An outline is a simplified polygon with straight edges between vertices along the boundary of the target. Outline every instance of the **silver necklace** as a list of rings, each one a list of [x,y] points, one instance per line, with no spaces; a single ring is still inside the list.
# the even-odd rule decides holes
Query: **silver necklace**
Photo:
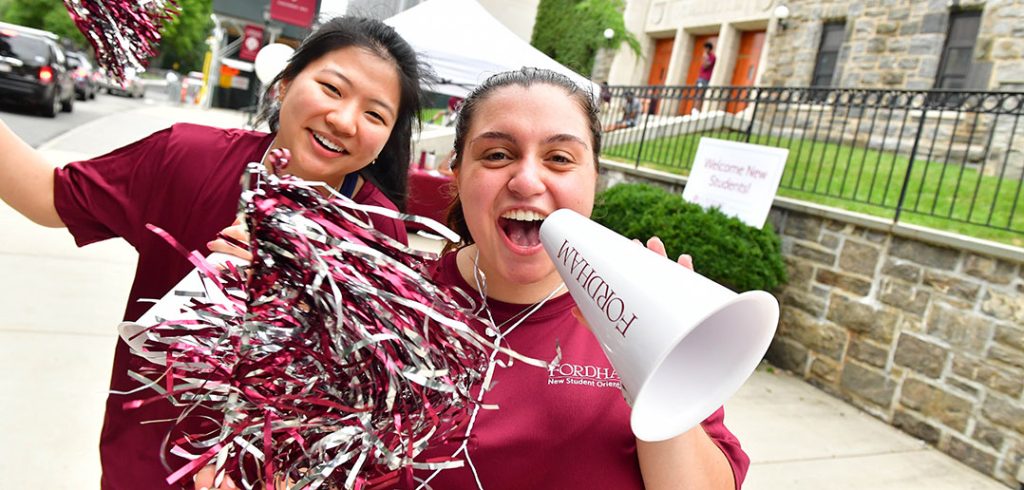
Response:
[[[488,305],[486,276],[479,267],[479,248],[477,248],[473,261],[473,274],[477,290],[481,296],[481,304],[476,313],[479,317],[481,311],[486,314],[490,324],[486,329],[486,333],[500,342],[501,338],[505,337],[521,324],[531,315],[541,308],[544,304],[558,293],[565,286],[562,281],[554,289],[538,302],[527,306],[501,323],[497,324]],[[512,321],[516,322],[504,332],[500,330]]]
[[[486,284],[486,275],[479,269],[479,248],[477,248],[473,261],[473,274],[477,289],[481,296],[481,305],[476,313],[478,317],[481,311],[486,314],[491,326],[486,327],[485,332],[489,337],[494,337],[494,348],[489,356],[487,369],[484,380],[478,393],[462,443],[452,455],[453,458],[463,453],[479,490],[483,490],[483,486],[468,449],[468,443],[480,409],[483,404],[483,397],[488,390],[495,367],[500,363],[502,368],[510,366],[512,361],[507,365],[496,359],[502,340],[561,290],[565,285],[561,283],[541,300],[525,308],[500,324],[496,325],[487,303]],[[422,481],[417,490],[427,489],[427,484],[443,470],[439,469]],[[513,324],[504,331],[500,329],[514,320]]]

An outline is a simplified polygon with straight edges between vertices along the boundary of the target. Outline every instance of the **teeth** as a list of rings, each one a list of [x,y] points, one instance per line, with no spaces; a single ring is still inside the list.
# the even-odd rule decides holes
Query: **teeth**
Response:
[[[503,218],[520,221],[540,221],[544,220],[545,216],[535,211],[529,210],[510,210],[503,213],[501,216]]]
[[[336,152],[340,152],[344,149],[339,146],[332,143],[321,136],[318,133],[314,132],[313,135],[316,140],[324,146],[329,149]]]

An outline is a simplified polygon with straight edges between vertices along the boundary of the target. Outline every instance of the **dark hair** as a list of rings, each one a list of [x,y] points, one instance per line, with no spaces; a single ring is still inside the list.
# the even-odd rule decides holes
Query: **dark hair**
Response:
[[[705,42],[703,45],[704,48],[708,50],[712,50],[714,47],[712,43],[710,42]]]
[[[520,69],[496,74],[488,78],[468,95],[462,103],[457,121],[452,168],[458,167],[462,161],[467,134],[475,116],[478,107],[499,89],[510,86],[517,86],[528,88],[534,85],[549,85],[563,89],[570,98],[576,102],[586,120],[591,133],[593,158],[596,167],[601,149],[601,127],[598,115],[598,108],[592,90],[582,88],[565,75],[545,69],[525,67]],[[472,244],[473,240],[467,227],[461,201],[453,187],[453,201],[449,207],[447,215],[447,225],[463,238],[462,245]],[[453,244],[449,244],[445,251],[454,249]]]
[[[363,48],[385,60],[394,62],[399,80],[401,93],[397,116],[389,138],[379,155],[375,164],[367,166],[360,171],[361,175],[376,186],[401,209],[405,207],[411,138],[414,124],[419,127],[419,116],[423,97],[420,87],[421,81],[429,78],[430,71],[419,63],[415,51],[393,28],[375,19],[356,17],[337,17],[323,24],[304,40],[291,57],[286,67],[268,85],[261,104],[262,108],[256,123],[266,122],[273,133],[279,129],[280,105],[274,100],[273,90],[280,82],[293,80],[308,66],[329,53],[342,48],[355,47]]]

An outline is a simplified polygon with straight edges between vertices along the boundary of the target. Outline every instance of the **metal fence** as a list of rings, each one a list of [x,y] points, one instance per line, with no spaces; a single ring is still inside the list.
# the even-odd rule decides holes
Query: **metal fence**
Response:
[[[1024,93],[751,87],[611,86],[611,99],[602,103],[603,155],[640,166],[686,174],[690,170],[700,137],[712,137],[790,149],[779,193],[862,212],[943,228],[942,223],[965,223],[1012,235],[1024,234],[1024,210],[1020,210],[1024,168]],[[635,120],[627,116],[638,109]]]

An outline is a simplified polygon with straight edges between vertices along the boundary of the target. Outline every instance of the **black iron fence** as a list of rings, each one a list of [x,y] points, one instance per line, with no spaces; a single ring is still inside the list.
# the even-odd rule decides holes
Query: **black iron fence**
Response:
[[[611,100],[602,103],[602,123],[605,130],[603,156],[642,166],[687,175],[701,137],[711,137],[790,149],[787,165],[780,184],[780,194],[853,210],[987,238],[1006,239],[1021,246],[1024,233],[1024,212],[1021,208],[1024,178],[1024,93],[749,87],[640,86],[611,88]]]

